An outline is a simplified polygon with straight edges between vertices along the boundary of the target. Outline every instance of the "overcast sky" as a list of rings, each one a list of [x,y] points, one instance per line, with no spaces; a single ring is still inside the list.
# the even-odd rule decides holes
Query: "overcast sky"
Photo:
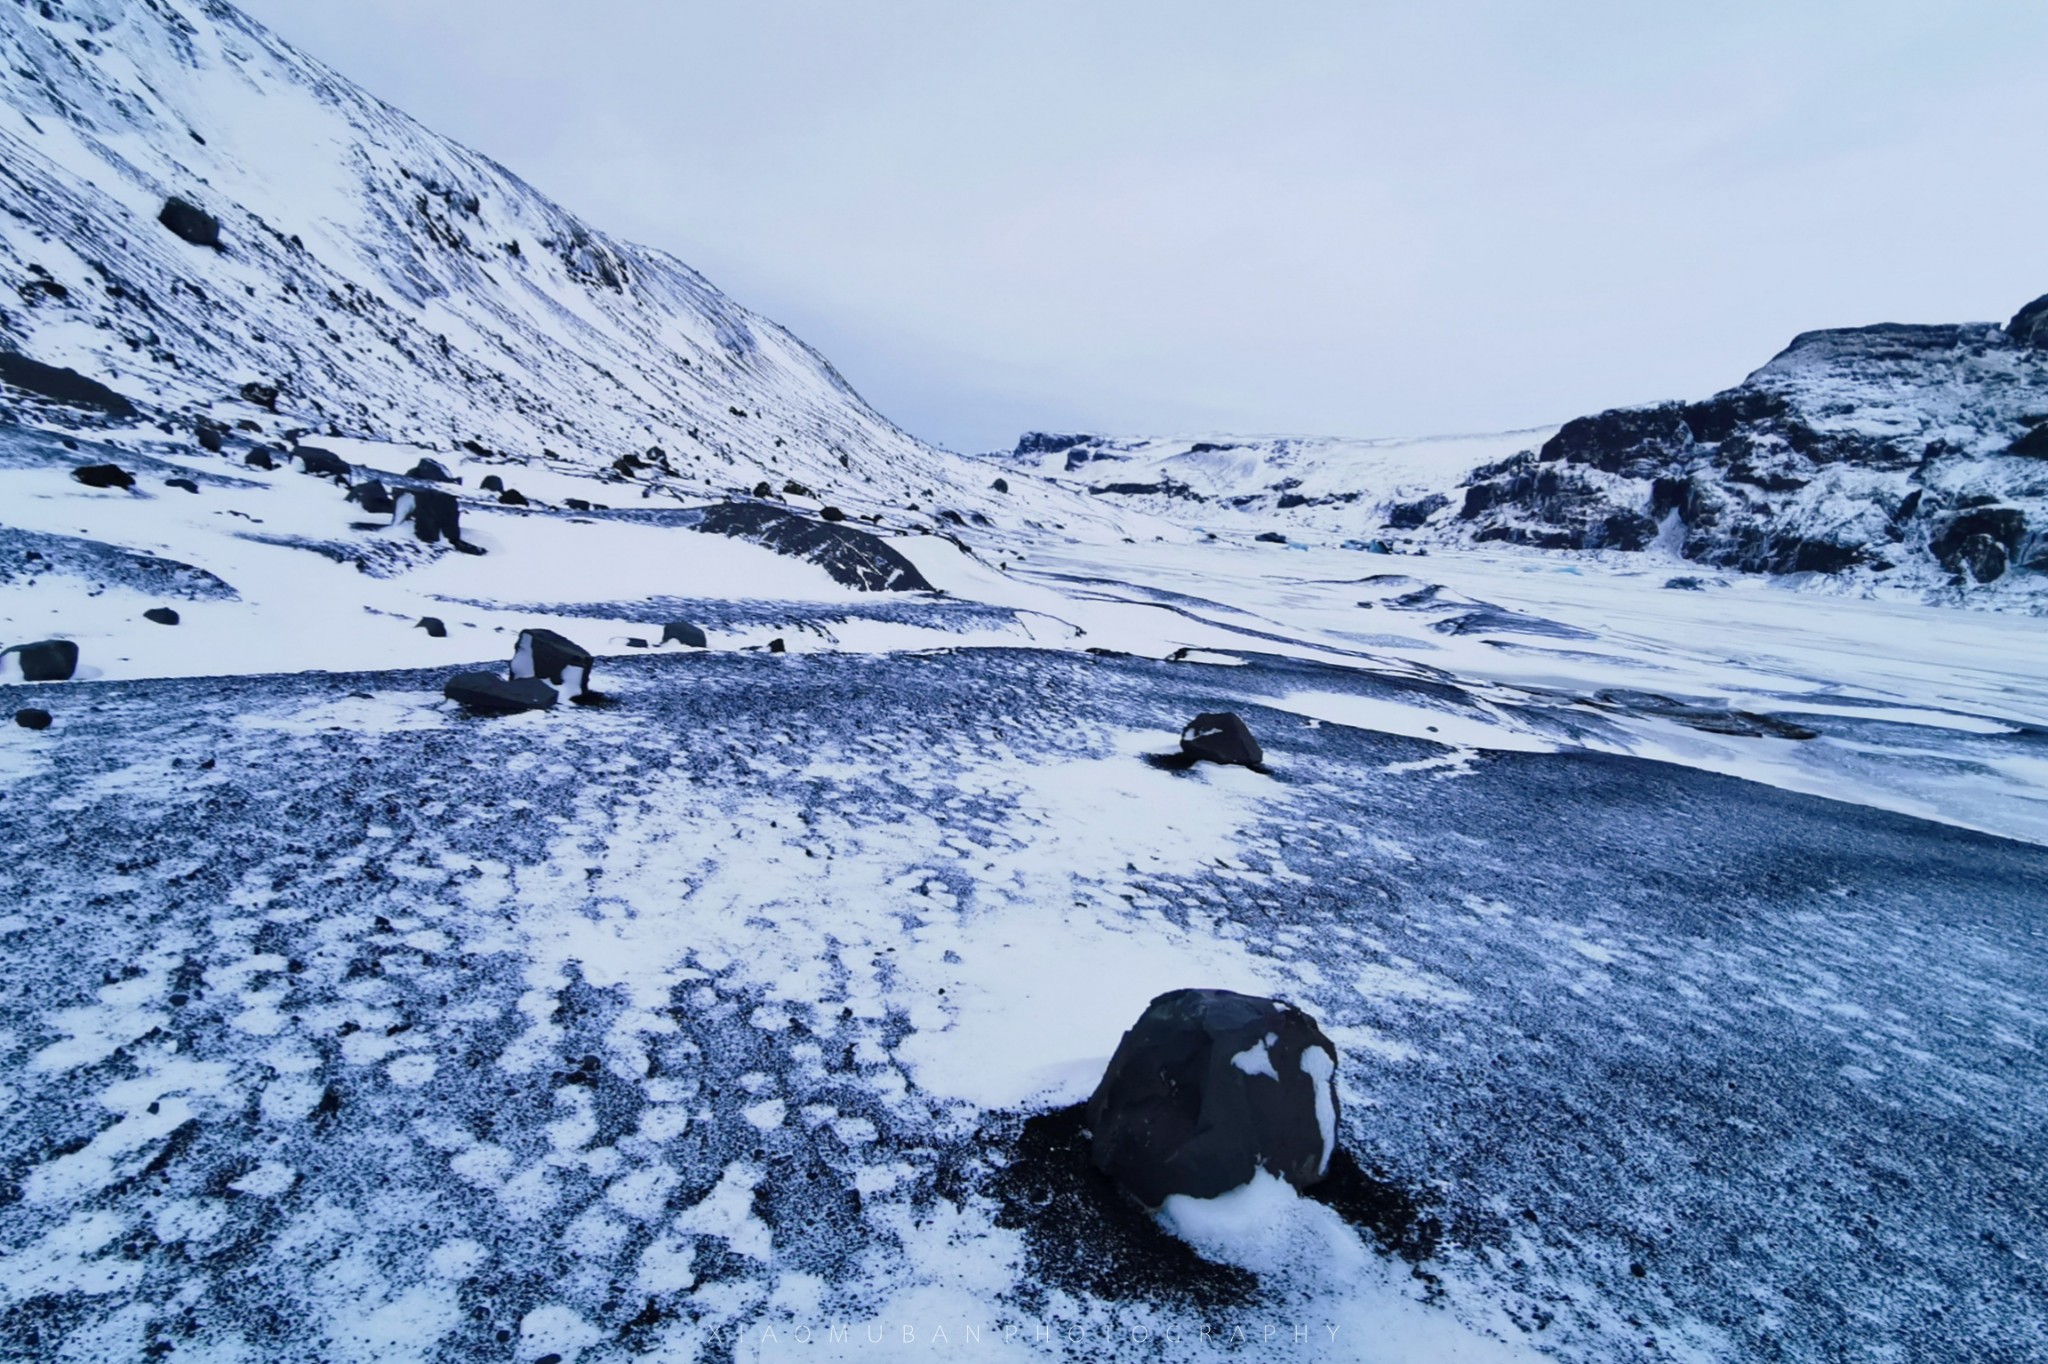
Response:
[[[1008,446],[1024,428],[1385,435],[1480,431],[1543,424],[1611,405],[1707,393],[1736,382],[1802,329],[1888,321],[2002,320],[2048,287],[2048,10],[2043,0],[1777,1],[1531,0],[1174,0],[242,0],[252,14],[383,98],[490,156],[608,232],[668,249],[819,347],[878,408],[915,433],[962,450]]]

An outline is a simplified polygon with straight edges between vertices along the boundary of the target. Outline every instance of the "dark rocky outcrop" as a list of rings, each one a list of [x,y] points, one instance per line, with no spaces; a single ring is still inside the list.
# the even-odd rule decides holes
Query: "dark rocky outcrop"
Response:
[[[708,640],[704,631],[699,627],[687,621],[671,621],[664,625],[661,643],[665,644],[672,641],[694,648],[708,648]]]
[[[1394,529],[1416,529],[1426,523],[1430,517],[1450,504],[1450,498],[1443,494],[1433,494],[1413,502],[1395,504],[1389,508],[1386,517],[1387,526]]]
[[[756,502],[728,502],[705,510],[696,529],[747,540],[793,558],[817,564],[841,584],[865,591],[930,591],[931,585],[912,563],[881,537],[845,524],[830,524],[785,509]]]
[[[1066,452],[1095,441],[1099,437],[1089,434],[1062,434],[1042,432],[1026,432],[1020,438],[1014,451],[1019,457]]]
[[[136,416],[136,409],[131,401],[103,384],[71,369],[44,364],[12,350],[0,348],[0,382],[45,400],[66,406],[100,412],[109,418],[126,419]]]
[[[69,640],[45,640],[37,642],[12,646],[0,651],[0,665],[11,659],[24,681],[36,682],[69,680],[75,673],[79,657],[78,644]]]
[[[479,714],[501,715],[553,708],[559,699],[556,691],[544,681],[532,678],[509,680],[487,672],[470,672],[456,675],[444,685],[444,696]]]
[[[1235,712],[1201,713],[1183,729],[1180,741],[1182,753],[1190,759],[1259,768],[1264,764],[1262,749],[1243,720]]]
[[[1338,1052],[1309,1015],[1280,1001],[1221,990],[1184,989],[1157,996],[1120,1042],[1087,1107],[1093,1165],[1150,1208],[1173,1195],[1211,1199],[1248,1183],[1260,1169],[1303,1188],[1323,1178],[1335,1152],[1340,1110],[1335,1081]]]
[[[180,625],[181,617],[175,609],[167,607],[156,607],[143,611],[144,619],[160,625],[173,626]]]
[[[136,481],[131,473],[114,464],[105,463],[75,467],[70,473],[73,480],[86,486],[101,489],[131,489]]]
[[[53,722],[53,718],[47,710],[35,707],[26,707],[15,711],[14,722],[20,727],[34,731],[48,730]]]
[[[2020,309],[2004,329],[2016,343],[2036,349],[2048,350],[2048,295],[2043,295]]]
[[[1657,541],[1704,565],[1747,572],[1837,574],[1856,569],[1882,574],[1914,561],[1924,580],[1932,558],[1959,582],[1990,582],[2034,560],[2007,527],[1952,522],[1960,493],[1990,490],[2027,504],[2043,495],[2023,466],[2001,463],[2004,455],[2048,457],[2048,298],[2029,303],[2007,325],[1877,326],[1805,333],[1740,385],[1702,401],[1613,410],[1570,421],[1542,446],[1472,473],[1457,516],[1473,539],[1557,549],[1642,549]]]
[[[158,215],[158,221],[175,235],[193,245],[219,250],[223,247],[218,218],[182,197],[174,196],[166,201]]]

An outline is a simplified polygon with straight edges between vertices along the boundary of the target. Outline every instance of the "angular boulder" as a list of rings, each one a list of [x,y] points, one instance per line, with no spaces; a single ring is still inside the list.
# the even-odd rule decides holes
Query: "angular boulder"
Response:
[[[708,648],[708,640],[704,630],[687,621],[672,621],[664,625],[661,643],[665,644],[672,641],[694,648]]]
[[[444,685],[444,696],[477,713],[495,715],[511,714],[552,708],[558,700],[557,693],[546,682],[531,678],[508,680],[488,671],[457,674]]]
[[[0,665],[6,664],[10,659],[24,681],[36,682],[69,680],[75,673],[79,657],[78,645],[73,641],[52,639],[12,646],[0,651]],[[5,673],[5,666],[0,666],[0,675]]]
[[[452,546],[461,547],[459,504],[453,494],[433,489],[407,488],[397,493],[393,499],[392,524],[396,525],[411,520],[418,540],[431,544],[444,539]]]
[[[538,628],[523,630],[518,638],[511,666],[511,674],[514,679],[544,679],[568,690],[575,696],[586,694],[594,658],[587,650],[553,630]]]
[[[1262,749],[1243,720],[1233,712],[1201,713],[1183,729],[1180,742],[1182,751],[1189,758],[1229,765],[1240,765],[1256,768],[1263,765]]]
[[[1171,1195],[1211,1199],[1248,1183],[1261,1168],[1299,1188],[1314,1184],[1326,1174],[1336,1145],[1340,1107],[1335,1082],[1338,1052],[1309,1015],[1285,1002],[1223,990],[1184,989],[1157,996],[1122,1039],[1087,1107],[1092,1163],[1148,1207],[1157,1208]]]
[[[353,470],[351,465],[337,454],[324,448],[313,446],[300,446],[292,451],[292,456],[298,460],[306,473],[320,476],[335,477],[346,480],[352,476]]]
[[[222,249],[219,221],[214,216],[181,197],[171,196],[160,209],[158,221],[175,235],[191,244],[216,250]]]
[[[133,487],[135,480],[133,475],[115,464],[107,463],[75,467],[71,472],[71,478],[85,486],[102,489],[128,489]]]
[[[351,487],[346,500],[356,503],[367,513],[374,515],[390,515],[395,509],[395,501],[386,485],[380,480],[372,480]]]

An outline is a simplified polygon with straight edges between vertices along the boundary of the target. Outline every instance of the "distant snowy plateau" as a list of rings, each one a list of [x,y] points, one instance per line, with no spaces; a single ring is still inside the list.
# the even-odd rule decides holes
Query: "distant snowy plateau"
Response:
[[[954,455],[894,428],[809,348],[662,253],[619,243],[210,0],[9,0],[0,10],[0,644],[74,643],[68,680],[26,681],[29,652],[0,662],[0,1357],[39,1360],[1212,1359],[2041,1360],[2048,1334],[2048,300],[1998,324],[1813,332],[1725,393],[1498,436],[1399,441],[1033,434],[1002,455]],[[1150,998],[1185,985],[1276,995],[1310,1012],[1339,1049],[1340,1158],[1308,1195],[1254,1187],[1163,1225],[1093,1174],[1077,1108]],[[455,672],[505,666],[528,628],[551,628],[592,652],[599,704],[481,717],[442,697]],[[1197,712],[1238,713],[1265,748],[1265,769],[1162,762]]]

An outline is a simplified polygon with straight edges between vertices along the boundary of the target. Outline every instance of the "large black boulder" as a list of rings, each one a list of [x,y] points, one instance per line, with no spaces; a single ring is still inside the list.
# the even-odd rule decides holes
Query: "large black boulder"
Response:
[[[79,657],[78,644],[69,640],[44,640],[36,642],[12,646],[0,651],[0,662],[12,656],[23,680],[34,682],[68,680],[74,675]]]
[[[452,546],[461,547],[459,505],[454,495],[440,490],[420,488],[405,488],[395,495],[392,513],[394,526],[411,519],[418,539],[430,545],[444,539]]]
[[[17,710],[14,717],[15,723],[22,728],[39,731],[48,729],[52,723],[52,715],[47,711],[33,706]]]
[[[143,611],[143,618],[154,623],[167,626],[175,626],[180,624],[181,618],[179,614],[175,609],[167,607],[156,607]]]
[[[212,215],[181,197],[173,196],[167,200],[159,212],[158,221],[175,235],[191,244],[218,250],[222,247],[219,221]]]
[[[105,463],[75,467],[71,472],[71,478],[85,486],[103,489],[131,489],[135,481],[132,474],[114,464]]]
[[[123,418],[135,416],[136,410],[129,400],[108,387],[69,368],[47,365],[10,350],[0,349],[0,382],[63,405],[100,410],[110,417]]]
[[[457,674],[444,685],[444,696],[477,713],[500,715],[553,708],[557,701],[557,692],[545,682],[531,678],[507,680],[487,671]]]
[[[541,628],[523,630],[518,638],[510,669],[513,679],[543,679],[570,690],[574,696],[586,693],[594,660],[591,653],[554,630]]]
[[[1190,758],[1257,768],[1263,764],[1262,749],[1243,720],[1234,713],[1201,713],[1183,729],[1180,742],[1183,753]]]
[[[356,503],[367,513],[374,515],[390,515],[395,509],[395,501],[386,485],[380,480],[372,480],[351,487],[346,500]]]
[[[292,455],[299,460],[305,472],[309,474],[347,479],[351,477],[353,472],[352,466],[337,454],[322,447],[301,445],[292,451]]]
[[[405,476],[417,480],[447,483],[459,482],[444,466],[437,461],[430,458],[422,457]]]
[[[704,630],[687,621],[671,621],[664,625],[661,643],[677,642],[689,647],[700,648],[708,648],[708,640]]]
[[[1312,1185],[1326,1174],[1337,1138],[1339,1110],[1335,1082],[1337,1050],[1308,1014],[1281,1001],[1214,989],[1181,989],[1156,997],[1121,1041],[1087,1107],[1092,1163],[1148,1207],[1157,1208],[1172,1194],[1209,1199],[1245,1185],[1261,1168],[1297,1187]]]

